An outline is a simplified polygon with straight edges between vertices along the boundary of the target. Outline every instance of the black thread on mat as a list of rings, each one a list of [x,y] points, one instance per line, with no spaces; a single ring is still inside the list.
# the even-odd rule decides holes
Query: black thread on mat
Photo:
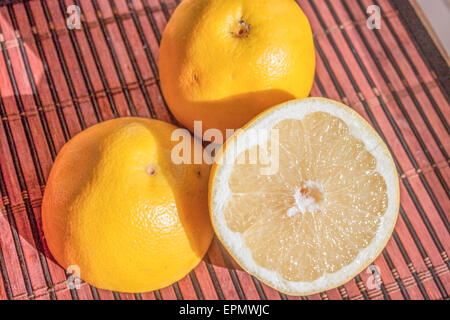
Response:
[[[127,2],[133,22],[138,32],[139,37],[145,53],[150,64],[154,77],[155,78],[160,95],[166,110],[172,122],[176,122],[175,118],[168,107],[163,95],[160,82],[158,68],[155,59],[151,53],[150,46],[146,38],[141,24],[134,8],[132,0],[127,0]],[[155,36],[158,40],[155,31],[152,24],[152,28]],[[159,39],[158,42],[159,44]]]
[[[85,20],[82,11],[81,14],[81,22],[83,26],[83,31],[87,41],[96,66],[97,71],[101,80],[103,88],[105,92],[113,114],[114,118],[120,117],[119,116],[108,82],[105,73],[101,64],[99,56],[93,40],[88,26]],[[64,0],[60,0],[61,5],[65,5]]]
[[[438,167],[435,166],[436,162],[426,146],[421,136],[406,110],[406,109],[397,93],[393,90],[392,94],[396,102],[423,151],[448,197],[450,194],[449,189]],[[431,199],[447,229],[450,229],[450,226],[447,217],[430,187],[422,172],[418,172],[419,176],[431,198]],[[363,41],[379,71],[384,80],[389,86],[391,83],[388,77],[380,63],[377,59],[372,49],[369,45],[366,38],[363,35],[358,25],[355,28]],[[420,105],[409,86],[406,86],[406,89],[416,107],[428,128],[435,139],[438,146],[443,146],[425,115]],[[383,40],[380,39],[385,51],[392,63],[393,58],[389,51],[386,51],[386,46]],[[338,19],[334,10],[330,4],[329,6],[330,10],[338,24],[341,24],[340,20]],[[394,66],[401,79],[405,79],[403,73],[399,70],[398,66]],[[440,149],[443,153],[444,157],[448,160],[448,156],[445,150]],[[342,34],[347,38],[346,30],[342,30]],[[346,3],[342,2],[347,11],[349,9]],[[354,20],[352,13],[348,11],[350,18]],[[361,10],[363,10],[359,1]],[[419,169],[415,167],[416,170]]]
[[[449,97],[450,91],[450,74],[448,71],[448,66],[445,60],[440,53],[436,45],[431,37],[409,1],[405,0],[390,0],[391,5],[399,13],[400,20],[407,31],[411,39],[414,43],[427,67],[434,72],[437,77],[438,83],[442,92],[446,97],[448,102],[450,101]]]
[[[137,293],[135,293],[134,295],[133,293],[135,300],[143,300],[141,294]]]
[[[63,133],[64,138],[66,142],[70,139],[70,134],[62,107],[60,102],[60,98],[54,83],[53,77],[50,71],[48,61],[40,39],[37,33],[33,32],[34,41],[37,48],[40,59],[43,65],[43,67],[46,78],[50,91],[55,108]],[[25,3],[24,5],[28,19],[31,28],[36,28],[35,21],[31,10],[28,3]],[[96,289],[91,286],[90,288],[94,298],[96,297]],[[76,291],[73,289],[71,289],[71,293],[72,297],[76,296]],[[83,122],[79,122],[81,127],[83,126]]]
[[[197,277],[195,273],[195,270],[192,270],[189,274],[189,278],[193,286],[193,288],[197,297],[197,299],[202,300],[204,300],[204,296],[199,283]],[[181,290],[180,293],[181,295]]]
[[[114,291],[112,291],[113,296],[115,300],[121,300],[120,294],[118,292]]]
[[[49,66],[47,58],[41,42],[39,36],[33,31],[33,35],[40,59],[42,62],[44,71],[50,91],[55,107],[56,112],[63,132],[64,138],[67,142],[70,138],[70,134],[63,110],[60,106],[60,99],[57,92],[52,76],[49,70]],[[28,3],[25,3],[24,5],[29,23],[31,28],[36,28],[36,24]]]
[[[381,291],[385,300],[391,300],[391,299],[388,293],[382,280],[381,275],[379,278],[380,283],[378,284]],[[386,250],[383,250],[383,256],[388,254],[387,253]],[[376,267],[374,264],[371,264],[371,266]]]
[[[52,136],[49,129],[48,121],[44,112],[41,98],[37,89],[35,81],[28,58],[25,50],[16,19],[14,11],[11,5],[8,5],[8,11],[11,21],[14,32],[16,32],[16,37],[29,81],[33,94],[34,101],[40,118],[41,123],[49,149],[53,161],[56,156],[56,152],[55,147]],[[49,295],[52,300],[57,299],[54,290],[54,286],[49,270],[48,271],[44,265],[44,278],[46,282],[47,287],[51,289]],[[42,265],[42,259],[46,259],[43,250],[43,246],[42,244],[42,248],[38,247],[38,250],[42,249],[42,250],[38,252]],[[39,234],[39,230],[37,229],[32,231],[33,233]],[[34,228],[34,226],[32,225],[29,227]]]
[[[446,160],[450,159],[442,143],[437,135],[414,94],[408,84],[406,88],[412,100],[431,134]],[[377,29],[374,29],[374,33],[399,77],[402,82],[407,81],[399,66],[382,37]],[[389,85],[390,81],[376,57],[376,55],[366,39],[362,34],[361,27],[357,24],[355,24],[355,28],[362,39],[372,58],[375,62],[385,82]],[[445,118],[442,114],[427,86],[421,81],[420,81],[422,88],[430,101],[437,115],[438,115],[446,129],[449,133],[448,124]],[[400,48],[403,54],[407,59],[409,65],[412,69],[414,73],[420,77],[418,71],[404,48],[402,43],[393,30],[388,18],[385,22],[391,30],[391,32]],[[434,168],[437,176],[444,188],[449,197],[449,192],[448,187],[441,175],[438,168]],[[343,2],[344,6],[348,12],[351,20],[356,21],[347,4]],[[431,164],[435,163],[431,155],[428,150],[424,151]],[[364,12],[361,2],[357,0],[361,10]],[[396,101],[400,100],[396,92]],[[402,106],[402,112],[406,109]],[[398,106],[402,102],[397,102]],[[406,120],[410,121],[409,116]],[[448,220],[446,224],[448,227]],[[417,130],[415,132],[416,135]]]
[[[146,38],[141,24],[134,8],[134,4],[133,4],[132,0],[126,0],[131,17],[134,23],[135,27],[138,32],[139,37],[145,53],[149,62],[155,79],[157,83],[159,83],[159,75],[157,65],[153,56],[150,49],[150,46]],[[161,90],[159,86],[159,84],[158,86],[162,97],[162,95]]]
[[[12,236],[18,259],[27,294],[30,299],[34,299],[34,294],[23,250],[18,233],[17,225],[13,213],[9,204],[5,205],[6,215]],[[0,95],[0,116],[2,120],[8,144],[17,176],[19,181],[19,186],[21,190],[21,193],[26,192],[25,181],[23,177],[23,173],[13,138],[12,131],[8,122],[5,117],[6,113],[4,106],[2,97]],[[0,188],[1,194],[9,198],[6,186],[4,183],[3,173],[0,165]],[[28,206],[28,197],[27,199],[23,199],[26,207],[27,214],[29,217],[31,206]]]
[[[13,89],[15,102],[21,116],[21,121],[32,158],[36,173],[40,186],[45,185],[43,174],[36,148],[35,147],[31,129],[29,125],[28,121],[24,115],[24,108],[23,103],[12,67],[10,57],[4,42],[2,40],[1,46],[5,63],[12,88]],[[22,197],[24,202],[34,242],[36,246],[39,259],[44,278],[47,284],[50,288],[53,286],[46,258],[44,254],[42,240],[38,230],[37,223],[28,197]],[[27,290],[31,289],[32,291],[30,296],[34,296],[34,295],[28,271],[22,274],[29,279],[25,278],[25,282],[27,286]],[[28,195],[25,179],[20,180],[22,194],[24,191]],[[2,105],[2,117],[7,115]],[[15,150],[15,144],[10,145],[10,151],[12,151],[12,146]],[[23,178],[23,172],[20,167],[20,175]],[[9,137],[7,142],[13,142],[13,140],[9,141]],[[51,298],[56,298],[53,294]],[[2,30],[0,30],[0,34],[2,34]],[[14,224],[15,226],[15,220],[13,220]],[[18,162],[14,164],[20,164]]]
[[[29,297],[32,299],[34,298],[34,293],[24,255],[22,245],[20,242],[19,236],[17,230],[17,226],[13,212],[9,203],[4,204],[6,215],[10,229],[16,251],[21,273],[24,280],[25,288]],[[14,297],[11,286],[11,283],[9,279],[3,254],[0,247],[0,265],[3,278],[3,282],[5,285],[6,294],[9,299],[14,299]],[[0,194],[5,197],[9,198],[8,191],[4,182],[4,178],[2,170],[0,164]],[[8,125],[8,128],[5,128],[6,134],[7,134],[8,144],[10,139],[11,131],[9,124],[5,124],[5,120],[3,120],[4,125]],[[0,114],[4,114],[3,106],[3,102],[0,96]],[[9,145],[10,149],[12,147]]]
[[[436,113],[443,124],[448,134],[450,131],[449,126],[442,112],[434,99],[425,83],[423,82],[419,72],[418,71],[408,53],[405,49],[402,42],[392,27],[392,26],[388,18],[383,21],[391,31],[391,33],[400,49],[401,50],[413,72],[417,75],[422,88]],[[447,152],[428,119],[409,85],[404,85],[428,129],[436,142],[445,159],[449,159]],[[392,54],[391,50],[386,44],[380,33],[376,28],[373,31],[389,60],[396,71],[400,79],[403,83],[406,82],[406,78]],[[380,69],[383,74],[382,75],[386,83],[391,83],[387,78],[386,74],[379,64],[378,60],[375,60],[377,64],[378,69]],[[343,4],[348,12],[352,21],[357,21],[349,9],[347,4],[344,1]],[[355,24],[357,31],[366,44],[367,40],[362,36],[361,27],[357,24]],[[372,57],[376,56],[373,52],[369,45],[365,44],[369,51]],[[364,13],[362,2],[358,0],[359,7]],[[446,189],[448,196],[448,186]],[[377,1],[374,2],[378,5]]]
[[[97,122],[101,122],[104,119],[100,109],[98,100],[94,90],[92,84],[91,78],[88,72],[86,67],[85,62],[80,49],[74,31],[68,28],[68,33],[74,52],[75,52],[77,61],[81,71],[85,86],[89,95],[90,100],[93,106],[94,112]],[[58,1],[61,12],[63,18],[65,18],[65,8],[64,4],[60,1]]]
[[[68,141],[70,138],[70,134],[65,117],[65,116],[60,103],[60,99],[57,91],[55,85],[53,78],[50,71],[48,62],[43,46],[37,33],[33,32],[33,35],[40,59],[43,65],[43,67],[46,78],[55,107],[56,112],[62,129],[65,141]],[[36,28],[35,21],[31,10],[28,3],[25,1],[24,5],[26,12],[31,28]],[[73,289],[71,289],[71,296],[78,299],[76,291]],[[83,126],[83,121],[79,122],[81,127]]]
[[[49,149],[52,159],[56,154],[55,145],[51,135],[47,119],[45,113],[43,109],[42,101],[36,86],[35,82],[27,56],[23,43],[22,39],[20,35],[18,26],[12,6],[8,5],[7,7],[9,15],[10,16],[13,30],[16,34],[16,38],[19,48],[24,64],[25,68],[33,94],[33,97],[40,120],[41,125],[44,132],[45,136]]]
[[[124,75],[118,59],[117,54],[114,48],[108,31],[106,27],[103,19],[101,15],[100,9],[98,6],[97,1],[93,0],[92,4],[96,13],[96,16],[102,31],[105,40],[112,58],[113,62],[118,78],[123,89],[124,95],[130,110],[131,115],[135,116],[137,115],[136,110],[126,83]],[[81,7],[79,0],[74,1]]]
[[[420,239],[417,234],[405,212],[401,206],[400,209],[400,214],[404,221],[406,226],[410,233],[424,261],[428,256],[425,249],[422,244],[421,245]],[[433,278],[433,279],[437,286],[440,292],[444,299],[448,298],[448,295],[445,288],[442,284],[439,277],[436,274],[433,266],[431,262],[431,260],[429,263],[425,263]]]
[[[11,285],[7,271],[4,257],[3,252],[1,246],[0,247],[0,271],[3,281],[3,283],[6,295],[6,299],[11,300],[13,299],[13,295]],[[4,180],[3,179],[3,176],[1,170],[1,166],[0,169],[0,179]],[[6,207],[5,205],[5,209],[6,211]],[[3,195],[1,192],[0,194]]]
[[[233,266],[231,262],[227,252],[224,249],[222,245],[219,241],[218,239],[213,239],[214,242],[215,240],[218,246],[225,263],[226,267],[228,270],[231,277],[232,281],[240,300],[246,300],[245,294],[243,290],[238,277],[237,276],[236,271]]]
[[[279,292],[279,293],[281,300],[288,300],[287,295],[281,292]]]
[[[153,103],[152,103],[146,87],[145,86],[143,78],[141,73],[134,53],[121,20],[120,16],[118,15],[117,8],[113,0],[109,0],[109,4],[112,10],[115,22],[118,27],[121,38],[124,44],[129,58],[133,69],[138,81],[139,86],[143,94],[146,104],[149,109],[150,114],[152,118],[156,118],[156,114],[154,110]]]
[[[356,282],[356,284],[357,286],[363,296],[365,300],[370,300],[370,298],[362,280],[360,276],[358,275],[354,278]],[[359,285],[360,283],[361,285],[361,286]]]
[[[199,283],[197,277],[195,273],[195,270],[192,270],[189,275],[189,277],[193,285],[194,290],[198,299],[200,300],[204,300],[204,296]]]
[[[316,42],[316,48],[327,71],[341,99],[346,99],[345,94],[334,73],[325,57],[325,56],[318,42]],[[420,279],[416,276],[415,279],[421,289],[424,286],[420,283]],[[399,169],[399,165],[395,157],[393,156],[394,161],[397,167],[397,169]],[[368,113],[369,118],[374,115],[369,114]],[[375,121],[374,126],[377,126],[377,123]],[[427,297],[426,291],[423,292],[425,292],[424,296],[426,295]],[[385,139],[383,135],[382,134],[382,138]],[[404,255],[405,261],[407,261]],[[379,128],[377,131],[380,132]]]
[[[319,295],[322,300],[329,300],[327,293],[324,291],[325,292],[320,292]]]
[[[159,3],[163,13],[165,17],[167,22],[168,22],[170,18],[170,14],[167,7],[166,3],[164,1],[158,0],[158,4]]]
[[[0,0],[0,7],[13,4],[26,2],[30,0]]]
[[[154,292],[153,290],[155,297],[155,299],[158,300],[163,300],[162,297],[162,296],[159,290],[155,290]]]
[[[393,276],[395,281],[397,282],[397,286],[398,285],[402,295],[405,299],[406,300],[410,300],[410,297],[400,277],[397,277]],[[394,265],[386,249],[384,249],[382,253],[385,260],[392,274],[394,275],[395,266]]]
[[[204,258],[205,263],[210,277],[212,281],[214,287],[218,297],[218,299],[223,300],[225,300],[225,298],[221,287],[216,274],[210,260],[208,253],[207,253]]]
[[[394,277],[396,276],[393,277],[398,286],[400,290],[400,292],[405,300],[411,300],[411,298],[403,283],[402,279],[399,277]],[[388,266],[390,271],[391,271],[392,275],[394,275],[394,270],[396,270],[394,264],[391,259],[386,249],[382,251],[384,252],[383,253],[384,261],[385,259]]]
[[[175,294],[177,298],[177,300],[183,300],[183,297],[180,289],[179,286],[178,282],[175,282],[172,286],[174,290]]]
[[[402,255],[402,256],[405,261],[407,266],[411,264],[412,266],[412,262],[396,231],[394,230],[392,235]],[[412,271],[408,268],[410,273],[411,273],[421,293],[425,300],[429,300],[430,298],[423,285],[416,271]]]
[[[189,274],[190,279],[193,284],[193,285],[196,295],[199,300],[203,300],[205,299],[198,281],[197,277],[195,273],[195,270],[192,270]]]
[[[147,17],[150,23],[155,36],[158,42],[159,45],[161,41],[161,34],[159,30],[156,22],[153,16],[152,11],[147,1],[148,0],[142,0],[143,7]]]
[[[58,37],[53,27],[49,27],[50,31],[52,40],[55,47],[59,62],[60,67],[61,66],[69,91],[80,125],[83,130],[86,129],[86,124],[79,104],[77,100],[77,96],[70,73],[68,69],[62,49],[59,42]],[[41,1],[41,6],[43,10],[47,23],[50,26],[54,25],[48,8],[45,1]]]
[[[382,22],[386,23],[387,26],[395,40],[403,55],[406,59],[414,74],[416,74],[419,78],[419,80],[423,80],[422,79],[408,52],[405,48],[402,42],[394,29],[391,24],[390,19],[386,19]],[[448,134],[450,132],[450,128],[448,123],[446,119],[427,86],[423,81],[420,81],[421,86],[438,116],[446,129]],[[374,28],[375,34],[376,32],[377,37],[381,37],[380,31]],[[384,50],[389,52],[391,51],[388,47],[388,50],[384,49]],[[378,1],[373,2],[378,5]],[[440,87],[441,92],[443,87]],[[396,63],[396,64],[398,68],[398,64]],[[448,156],[445,157],[448,158]]]
[[[27,294],[30,299],[34,299],[34,294],[23,250],[18,233],[14,215],[13,215],[10,204],[5,204],[6,215],[12,236],[17,255],[20,268],[24,282],[25,287]],[[7,272],[6,267],[3,260],[2,265],[2,271],[4,282],[6,285],[7,293],[12,300],[14,298]],[[1,167],[1,162],[0,165],[0,191],[1,195],[9,198],[5,183],[4,182],[4,176]],[[11,149],[10,139],[13,143],[12,139],[11,130],[6,120],[2,120],[5,127],[9,148]],[[3,119],[4,109],[3,102],[0,96],[0,114]],[[13,162],[19,161],[14,157],[18,155],[13,156]]]
[[[259,280],[253,276],[251,276],[251,278],[254,284],[259,296],[261,300],[267,300],[267,297],[265,293],[262,288],[261,284]]]
[[[441,243],[429,220],[416,196],[414,191],[406,178],[402,179],[403,183],[415,205],[418,210],[421,217],[440,252],[445,252]],[[381,97],[378,96],[379,103],[388,119],[390,123],[412,163],[416,164],[414,159],[397,125]],[[356,92],[360,92],[359,87],[342,55],[338,49],[334,40],[329,33],[327,34],[327,38],[332,46],[352,85],[355,88]],[[385,137],[370,109],[365,99],[360,99],[363,106],[373,125],[378,133],[389,148],[392,154],[393,154]],[[365,75],[370,85],[373,82],[363,65],[359,56],[354,50],[353,55],[360,66],[361,70]],[[316,14],[324,30],[325,28],[325,24],[322,18],[318,12],[313,2],[311,2],[311,5]],[[400,175],[402,175],[403,171],[395,157],[393,157],[395,164]]]

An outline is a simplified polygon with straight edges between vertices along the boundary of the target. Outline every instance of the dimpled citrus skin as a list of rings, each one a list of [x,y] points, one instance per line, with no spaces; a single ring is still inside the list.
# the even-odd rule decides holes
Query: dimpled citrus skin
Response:
[[[43,229],[48,246],[55,259],[65,268],[74,265],[79,266],[82,279],[99,288],[124,292],[142,292],[162,288],[184,277],[198,264],[209,247],[213,234],[209,219],[206,199],[209,170],[208,165],[175,165],[171,160],[171,149],[178,141],[171,141],[171,134],[176,127],[160,121],[140,118],[120,118],[95,125],[75,136],[60,151],[49,176],[42,204]]]
[[[293,0],[185,0],[177,7],[164,32],[160,48],[159,65],[161,84],[165,98],[173,114],[181,123],[192,131],[195,120],[203,120],[203,129],[216,128],[223,130],[227,128],[239,128],[256,115],[269,107],[285,101],[308,96],[312,87],[315,69],[315,60],[313,38],[309,22],[297,3]]]

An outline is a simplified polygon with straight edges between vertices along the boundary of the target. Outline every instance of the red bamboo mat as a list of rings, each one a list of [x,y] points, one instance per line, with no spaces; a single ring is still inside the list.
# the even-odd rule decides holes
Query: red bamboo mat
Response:
[[[317,73],[312,95],[329,97],[350,105],[370,122],[387,142],[395,157],[401,183],[401,208],[395,231],[385,250],[373,263],[378,277],[367,270],[339,288],[302,298],[287,296],[268,287],[239,268],[216,239],[199,267],[177,283],[157,291],[133,295],[99,290],[83,282],[80,289],[70,290],[66,284],[67,274],[50,257],[44,242],[40,222],[40,204],[45,184],[55,156],[64,143],[79,131],[98,122],[120,116],[135,115],[172,121],[162,98],[157,71],[158,47],[164,27],[177,4],[174,0],[123,0],[111,1],[36,0],[0,6],[0,194],[0,299],[436,299],[448,299],[450,284],[448,252],[450,244],[448,217],[450,211],[449,188],[450,180],[449,157],[449,70],[407,0],[345,0],[341,1],[303,0],[298,2],[311,22],[316,41]],[[82,8],[81,30],[70,31],[66,26],[66,8],[73,3]],[[373,4],[381,6],[381,30],[368,30],[366,8]],[[381,284],[374,287],[374,279],[379,279]]]

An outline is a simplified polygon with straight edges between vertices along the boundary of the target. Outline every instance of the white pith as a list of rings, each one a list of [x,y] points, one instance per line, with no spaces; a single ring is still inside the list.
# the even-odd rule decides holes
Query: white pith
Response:
[[[366,266],[375,259],[385,245],[392,231],[396,221],[398,210],[398,177],[390,153],[382,140],[366,122],[354,111],[344,105],[321,98],[308,98],[300,100],[291,101],[270,110],[255,120],[242,132],[228,141],[222,157],[227,159],[217,166],[212,185],[210,209],[215,229],[220,239],[242,267],[262,280],[266,283],[283,292],[299,295],[323,291],[337,286],[349,280],[355,276]],[[229,229],[224,218],[224,211],[231,194],[228,184],[234,161],[237,155],[254,144],[264,142],[246,138],[251,129],[264,130],[268,131],[265,136],[269,137],[269,130],[279,122],[286,119],[296,119],[300,120],[307,114],[319,111],[326,112],[344,121],[347,125],[351,134],[363,142],[367,150],[375,157],[377,165],[376,169],[384,179],[386,183],[388,199],[388,205],[385,214],[381,217],[379,227],[371,243],[365,248],[360,250],[353,262],[334,273],[325,273],[316,280],[309,282],[295,282],[284,279],[278,272],[266,269],[254,262],[251,252],[245,245],[242,235]],[[298,194],[296,198],[296,205],[286,211],[288,216],[308,211],[312,212],[319,207],[310,197]],[[242,139],[248,143],[241,143]]]
[[[288,209],[287,213],[286,213],[288,217],[292,217],[298,213],[304,213],[308,212],[313,213],[319,210],[320,206],[314,198],[314,197],[302,193],[300,188],[297,188],[294,193],[295,204],[296,205]],[[316,183],[312,181],[307,181],[303,187],[309,188],[313,187],[316,188],[321,189],[321,186]]]

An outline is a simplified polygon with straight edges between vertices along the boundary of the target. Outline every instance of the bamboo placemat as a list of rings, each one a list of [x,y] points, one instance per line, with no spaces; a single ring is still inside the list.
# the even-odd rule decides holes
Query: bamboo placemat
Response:
[[[275,291],[240,269],[215,239],[206,257],[194,271],[174,285],[157,291],[133,295],[100,290],[82,282],[80,289],[69,290],[66,284],[67,274],[51,259],[43,239],[40,214],[41,200],[47,177],[56,154],[67,140],[81,130],[98,122],[120,116],[135,115],[172,121],[161,94],[156,65],[161,34],[178,2],[173,0],[74,0],[19,1],[0,7],[0,194],[0,299],[298,299]],[[310,20],[316,40],[317,73],[312,95],[329,97],[347,103],[369,120],[388,144],[395,157],[401,183],[401,205],[399,218],[393,235],[386,248],[373,264],[379,271],[379,277],[366,270],[342,287],[299,299],[447,299],[450,282],[448,252],[450,244],[448,216],[450,211],[449,188],[449,69],[408,1],[404,0],[303,0],[298,2]],[[70,30],[66,27],[67,7],[74,3],[82,8],[81,30]],[[381,8],[381,29],[370,30],[366,25],[366,8],[373,3]],[[381,285],[374,287],[374,278],[381,279]]]

